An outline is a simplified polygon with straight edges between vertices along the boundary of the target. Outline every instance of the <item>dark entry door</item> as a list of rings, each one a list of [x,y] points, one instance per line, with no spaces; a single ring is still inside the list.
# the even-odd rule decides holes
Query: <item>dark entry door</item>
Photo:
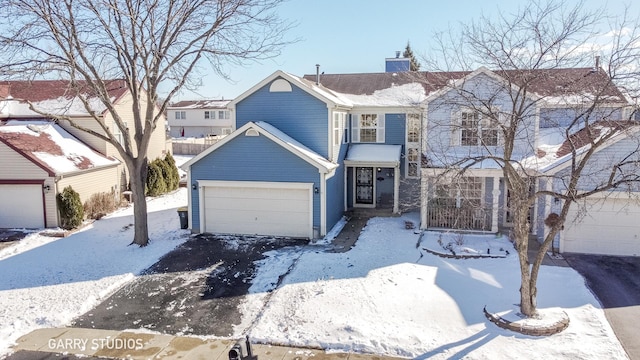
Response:
[[[369,167],[356,167],[356,204],[373,204],[374,194],[374,187],[373,168]]]

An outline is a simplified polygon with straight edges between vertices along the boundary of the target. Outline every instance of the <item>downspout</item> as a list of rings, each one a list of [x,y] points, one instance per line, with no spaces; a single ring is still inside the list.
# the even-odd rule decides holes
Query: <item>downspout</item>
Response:
[[[193,234],[193,219],[192,198],[192,194],[191,173],[191,166],[190,166],[187,172],[187,177],[188,205],[187,210],[188,208],[187,216],[188,214],[188,230],[189,228]]]

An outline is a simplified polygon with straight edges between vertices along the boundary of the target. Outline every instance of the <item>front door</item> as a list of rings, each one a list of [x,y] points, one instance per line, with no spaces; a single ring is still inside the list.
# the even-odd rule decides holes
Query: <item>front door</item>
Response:
[[[374,179],[373,168],[369,167],[356,167],[356,204],[374,204]]]

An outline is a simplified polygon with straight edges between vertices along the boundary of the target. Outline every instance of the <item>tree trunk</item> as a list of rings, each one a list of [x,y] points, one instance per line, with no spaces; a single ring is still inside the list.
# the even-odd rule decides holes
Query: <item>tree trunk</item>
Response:
[[[147,208],[146,198],[145,193],[147,162],[146,158],[142,159],[134,159],[133,165],[134,169],[130,169],[130,183],[132,194],[134,213],[134,238],[132,244],[135,244],[141,247],[147,246],[149,242]]]
[[[537,290],[535,286],[535,281],[532,281],[531,268],[528,257],[529,226],[527,218],[529,209],[528,206],[518,206],[515,212],[513,235],[517,245],[517,249],[520,265],[521,278],[520,299],[520,312],[527,317],[533,317],[536,313],[537,304],[536,300]]]

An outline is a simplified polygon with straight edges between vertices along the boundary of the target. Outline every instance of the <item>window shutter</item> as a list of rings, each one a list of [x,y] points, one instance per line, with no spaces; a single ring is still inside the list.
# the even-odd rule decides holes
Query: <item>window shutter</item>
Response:
[[[461,117],[461,111],[457,110],[451,112],[450,127],[451,127],[450,134],[450,146],[460,146],[460,138],[461,134],[460,130],[461,122],[460,123]]]
[[[378,116],[377,122],[376,141],[378,143],[384,143],[385,141],[385,120],[384,115],[382,116]]]
[[[357,115],[352,118],[352,135],[351,133],[353,143],[356,143],[360,142],[360,134],[359,127],[360,115]]]

